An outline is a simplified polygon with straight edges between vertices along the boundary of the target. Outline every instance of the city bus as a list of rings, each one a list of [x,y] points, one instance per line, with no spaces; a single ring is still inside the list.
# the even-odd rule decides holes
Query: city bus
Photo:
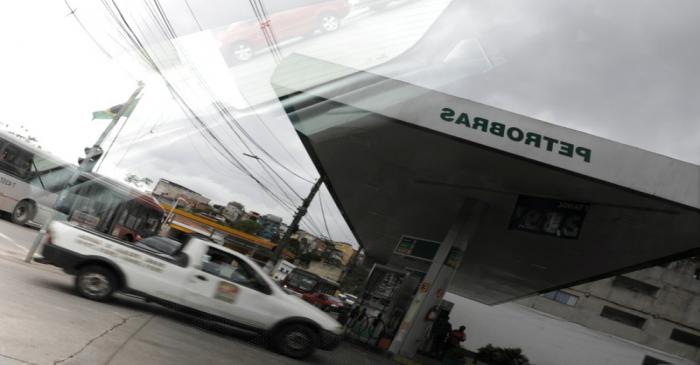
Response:
[[[53,207],[60,191],[66,188],[70,178],[77,167],[31,145],[8,133],[0,132],[0,212],[9,214],[13,222],[21,225],[30,224],[40,225],[50,218],[53,212]]]
[[[69,189],[63,200],[57,202],[56,209],[65,216],[67,220],[95,233],[107,235],[129,242],[137,242],[146,237],[158,235],[165,217],[165,212],[156,199],[151,195],[111,179],[92,173],[82,173],[82,181]]]

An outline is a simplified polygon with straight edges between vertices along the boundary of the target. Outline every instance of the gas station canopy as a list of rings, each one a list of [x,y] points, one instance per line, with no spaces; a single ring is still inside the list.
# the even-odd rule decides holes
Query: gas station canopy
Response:
[[[386,263],[394,252],[409,252],[411,247],[396,247],[406,237],[442,243],[464,202],[481,201],[486,207],[449,288],[450,292],[488,304],[499,303],[648,266],[697,253],[700,246],[700,167],[681,161],[382,76],[294,54],[278,67],[272,82],[285,109],[345,217],[368,256]]]

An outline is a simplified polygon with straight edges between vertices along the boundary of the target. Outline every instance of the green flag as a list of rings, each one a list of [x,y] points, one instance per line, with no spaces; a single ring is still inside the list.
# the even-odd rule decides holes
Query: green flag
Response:
[[[121,116],[128,118],[140,100],[140,97],[132,101],[129,105],[125,103],[114,106],[105,110],[97,111],[92,113],[93,119],[112,119],[116,117],[124,107],[124,109]]]

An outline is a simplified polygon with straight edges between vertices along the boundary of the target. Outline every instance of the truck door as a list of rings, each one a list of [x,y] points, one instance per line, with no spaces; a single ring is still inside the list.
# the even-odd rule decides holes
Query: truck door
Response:
[[[264,281],[259,278],[254,269],[234,255],[210,246],[203,259],[201,268],[192,268],[190,278],[185,284],[185,305],[209,313],[232,320],[241,324],[258,328],[264,328],[273,320],[276,313],[272,310],[276,299],[270,294],[271,290]]]

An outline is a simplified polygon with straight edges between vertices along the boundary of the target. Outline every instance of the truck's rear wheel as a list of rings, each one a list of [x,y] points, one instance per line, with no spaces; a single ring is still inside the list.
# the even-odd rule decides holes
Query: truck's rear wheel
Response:
[[[76,277],[75,283],[78,293],[82,296],[91,300],[102,301],[109,299],[116,288],[117,280],[115,274],[110,270],[101,266],[88,266],[81,269]]]
[[[319,344],[319,338],[316,332],[311,328],[302,324],[291,324],[283,327],[276,333],[273,336],[273,345],[279,352],[287,356],[298,359],[305,358],[311,355]]]

